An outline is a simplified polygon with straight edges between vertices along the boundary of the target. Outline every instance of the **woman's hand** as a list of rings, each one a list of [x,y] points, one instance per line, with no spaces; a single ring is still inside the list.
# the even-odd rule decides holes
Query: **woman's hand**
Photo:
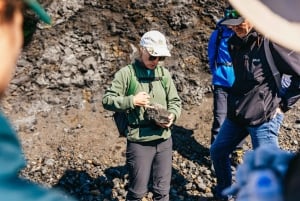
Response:
[[[135,106],[146,107],[149,105],[150,101],[150,95],[148,93],[144,92],[140,92],[136,94],[133,98],[133,103]]]
[[[168,117],[169,121],[169,122],[165,124],[157,123],[157,125],[163,128],[167,128],[171,127],[172,123],[173,124],[175,116],[172,112]]]

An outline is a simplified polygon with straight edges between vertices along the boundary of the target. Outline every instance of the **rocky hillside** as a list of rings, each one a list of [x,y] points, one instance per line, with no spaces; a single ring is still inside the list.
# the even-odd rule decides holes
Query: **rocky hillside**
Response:
[[[172,73],[185,109],[180,120],[173,129],[174,145],[174,154],[171,200],[206,200],[212,196],[211,188],[215,183],[215,178],[211,171],[208,151],[211,120],[211,97],[210,76],[208,68],[206,51],[208,38],[216,20],[221,16],[225,1],[202,0],[179,0],[175,1],[163,0],[152,1],[140,0],[101,0],[43,0],[42,2],[53,19],[53,24],[49,26],[37,22],[32,13],[27,13],[30,25],[36,25],[36,29],[28,39],[18,62],[16,73],[2,105],[19,134],[28,163],[27,167],[20,173],[24,177],[49,187],[56,186],[83,201],[114,200],[125,200],[127,177],[124,154],[126,139],[118,137],[116,130],[111,119],[111,113],[102,109],[101,97],[116,71],[132,61],[137,50],[140,37],[148,30],[155,29],[166,34],[171,49],[172,57],[165,60],[164,64]],[[285,149],[296,150],[300,136],[300,107],[298,105],[288,116],[281,131],[283,138],[279,140]],[[145,199],[151,201],[151,192]],[[245,149],[250,147],[247,143]]]
[[[199,104],[204,94],[210,91],[208,84],[209,80],[206,51],[208,36],[214,26],[214,20],[220,16],[219,10],[223,7],[223,3],[208,1],[192,1],[188,0],[178,1],[96,1],[91,0],[49,1],[44,0],[44,4],[53,18],[53,25],[49,26],[42,24],[37,24],[37,29],[32,39],[25,48],[22,56],[19,61],[15,79],[11,88],[11,94],[24,94],[25,98],[49,102],[58,102],[52,95],[54,93],[67,93],[85,90],[91,94],[90,101],[95,101],[100,97],[115,72],[123,66],[132,61],[134,54],[137,50],[141,35],[150,29],[157,29],[167,35],[172,52],[172,57],[166,60],[165,64],[174,74],[174,78],[181,96],[186,105]],[[59,104],[70,104],[64,98],[60,99]],[[41,93],[34,93],[37,89]]]

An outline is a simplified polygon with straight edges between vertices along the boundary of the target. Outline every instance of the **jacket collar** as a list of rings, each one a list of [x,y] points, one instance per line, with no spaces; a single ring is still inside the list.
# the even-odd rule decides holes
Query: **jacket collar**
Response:
[[[236,47],[247,46],[249,44],[253,44],[254,41],[258,40],[263,36],[259,34],[256,30],[252,29],[244,38],[239,38],[235,33],[230,39],[230,44]]]

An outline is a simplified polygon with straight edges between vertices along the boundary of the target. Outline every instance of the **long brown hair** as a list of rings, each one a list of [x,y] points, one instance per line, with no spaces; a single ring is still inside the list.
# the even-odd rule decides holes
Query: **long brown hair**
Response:
[[[23,1],[21,0],[0,0],[0,5],[2,4],[4,6],[0,6],[0,19],[0,23],[7,22],[11,21],[13,18],[15,11],[19,9],[22,10],[23,8]]]

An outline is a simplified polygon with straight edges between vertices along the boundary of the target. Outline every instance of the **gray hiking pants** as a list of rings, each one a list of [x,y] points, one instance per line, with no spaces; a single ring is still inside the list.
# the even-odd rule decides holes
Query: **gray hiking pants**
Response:
[[[169,201],[169,195],[171,178],[172,170],[172,138],[170,138],[166,140],[158,140],[150,142],[146,142],[140,143],[127,141],[127,150],[126,154],[127,160],[126,162],[129,170],[129,186],[126,201],[140,201],[145,195],[148,191],[148,185],[150,177],[151,176],[152,187],[153,191],[153,201]]]

